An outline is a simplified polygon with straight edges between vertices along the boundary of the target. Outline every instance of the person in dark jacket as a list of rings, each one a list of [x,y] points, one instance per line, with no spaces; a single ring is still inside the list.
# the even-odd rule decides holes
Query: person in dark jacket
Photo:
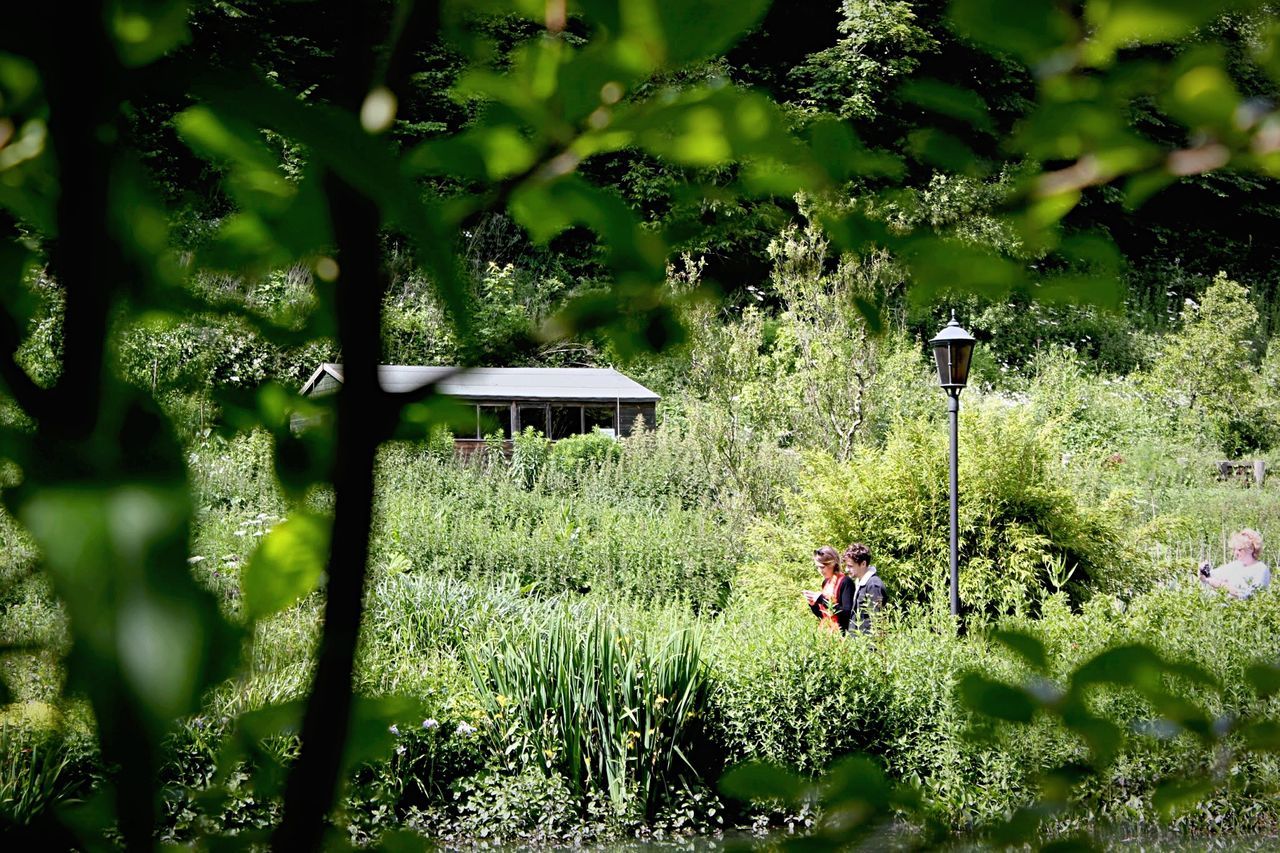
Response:
[[[824,546],[814,551],[814,563],[823,576],[822,590],[818,591],[805,591],[804,596],[814,615],[820,619],[823,625],[833,631],[847,632],[854,604],[854,581],[841,573],[839,553],[832,546]]]
[[[883,607],[886,595],[885,585],[871,564],[869,547],[861,543],[852,543],[843,553],[846,570],[853,581],[853,593],[850,608],[850,620],[860,632],[867,633],[871,630],[872,614]]]

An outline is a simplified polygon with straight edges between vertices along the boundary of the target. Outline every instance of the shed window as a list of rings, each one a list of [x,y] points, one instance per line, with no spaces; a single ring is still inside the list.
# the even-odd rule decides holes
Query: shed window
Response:
[[[512,435],[511,422],[511,409],[509,405],[480,405],[478,408],[480,420],[479,428],[481,437],[496,432],[500,430],[504,439],[511,439]]]
[[[604,429],[614,429],[616,410],[615,406],[598,407],[585,407],[584,412],[584,427],[586,432],[590,432],[595,426]]]
[[[551,410],[551,431],[550,438],[558,440],[583,433],[583,406],[572,406],[552,405]]]
[[[547,406],[519,406],[518,411],[519,424],[521,431],[531,426],[545,435],[548,433],[547,414]]]

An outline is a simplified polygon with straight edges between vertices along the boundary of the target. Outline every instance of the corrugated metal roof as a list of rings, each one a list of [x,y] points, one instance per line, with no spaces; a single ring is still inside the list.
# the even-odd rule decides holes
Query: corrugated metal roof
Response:
[[[660,396],[615,370],[606,368],[472,368],[460,372],[454,367],[383,365],[378,368],[380,384],[388,392],[412,391],[453,373],[439,385],[443,393],[464,399],[656,402]],[[342,364],[324,363],[301,389],[303,394],[310,393],[319,380],[327,374],[342,382]]]

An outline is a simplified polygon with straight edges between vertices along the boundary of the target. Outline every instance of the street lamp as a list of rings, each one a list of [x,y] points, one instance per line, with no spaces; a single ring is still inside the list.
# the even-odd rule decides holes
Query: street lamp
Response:
[[[940,384],[947,394],[950,425],[950,576],[950,603],[952,616],[959,616],[958,566],[958,418],[960,393],[966,386],[975,339],[957,323],[953,310],[951,321],[930,342],[936,361]]]

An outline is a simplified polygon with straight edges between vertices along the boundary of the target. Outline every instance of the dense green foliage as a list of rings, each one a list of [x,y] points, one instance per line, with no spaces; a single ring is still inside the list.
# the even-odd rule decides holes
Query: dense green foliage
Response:
[[[1279,303],[1268,235],[1275,229],[1280,30],[1267,3],[1063,4],[1003,0],[803,2],[303,3],[110,0],[64,16],[21,6],[0,27],[0,679],[0,830],[47,847],[266,844],[282,849],[496,839],[572,843],[637,835],[805,826],[801,844],[848,844],[881,829],[926,846],[957,830],[996,845],[1160,819],[1179,830],[1275,833],[1275,594],[1237,603],[1197,592],[1187,567],[1224,554],[1226,534],[1246,524],[1280,537],[1273,490],[1211,480],[1215,458],[1270,454],[1280,435],[1280,349],[1269,346]],[[527,365],[624,364],[664,395],[659,420],[622,442],[598,433],[554,443],[532,430],[456,458],[447,400],[380,387],[378,361]],[[981,341],[963,421],[962,621],[941,614],[945,493],[940,405],[921,351],[946,307],[960,310]],[[869,637],[835,638],[817,630],[799,601],[813,545],[870,542],[893,601]],[[292,392],[322,359],[344,362],[342,393],[306,400]],[[753,758],[784,766],[740,769],[715,786],[728,765]]]

